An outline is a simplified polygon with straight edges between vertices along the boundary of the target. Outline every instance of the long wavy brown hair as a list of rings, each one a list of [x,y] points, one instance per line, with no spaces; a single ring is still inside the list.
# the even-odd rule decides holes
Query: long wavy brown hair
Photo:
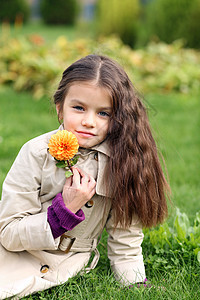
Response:
[[[154,226],[163,221],[167,215],[167,198],[169,195],[169,186],[165,178],[161,165],[156,144],[151,131],[146,109],[128,76],[120,65],[108,57],[97,55],[88,55],[74,63],[65,70],[57,90],[54,96],[54,103],[59,105],[60,109],[58,113],[62,113],[64,101],[70,86],[76,82],[81,81],[94,82],[99,86],[107,89],[111,97],[112,103],[112,110],[107,137],[107,142],[110,148],[110,158],[105,170],[105,180],[106,188],[112,192],[112,211],[114,215],[115,227],[119,223],[123,228],[127,228],[131,223],[134,215],[137,215],[144,227],[149,227]]]

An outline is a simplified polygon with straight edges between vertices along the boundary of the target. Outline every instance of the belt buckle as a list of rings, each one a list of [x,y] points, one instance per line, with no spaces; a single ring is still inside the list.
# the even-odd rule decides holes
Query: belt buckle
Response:
[[[66,254],[69,253],[70,250],[72,246],[75,241],[76,238],[73,238],[67,235],[63,234],[61,237],[61,239],[60,243],[62,243],[63,239],[66,238],[70,239],[71,240],[69,244],[66,249],[67,250],[62,251],[66,253]]]

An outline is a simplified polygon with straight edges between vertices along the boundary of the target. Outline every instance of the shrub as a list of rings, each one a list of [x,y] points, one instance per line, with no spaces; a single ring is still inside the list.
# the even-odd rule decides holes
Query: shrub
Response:
[[[76,0],[42,0],[41,3],[41,14],[43,19],[45,23],[50,24],[64,24],[71,25],[75,23],[78,12],[78,1]]]
[[[30,13],[30,8],[26,0],[0,0],[0,22],[8,22],[13,23],[18,20],[17,19],[22,21],[25,22],[29,19]]]
[[[144,92],[169,92],[176,91],[184,93],[195,93],[199,94],[200,86],[200,52],[193,49],[183,49],[181,44],[178,41],[172,45],[161,43],[157,44],[153,43],[143,49],[134,50],[124,44],[116,37],[101,38],[97,40],[85,39],[81,39],[70,41],[63,36],[58,37],[50,47],[40,35],[36,34],[32,34],[27,37],[23,36],[16,38],[9,37],[7,32],[3,30],[0,39],[0,67],[1,71],[0,84],[5,84],[12,85],[16,91],[29,91],[33,93],[34,97],[39,99],[46,94],[51,94],[56,86],[63,68],[68,66],[77,59],[91,53],[97,53],[109,56],[122,64],[129,75],[132,81],[136,83],[138,89]]]
[[[191,7],[190,13],[190,17],[188,21],[188,23],[185,29],[186,29],[185,33],[185,37],[187,41],[187,44],[189,47],[200,48],[200,1],[198,0],[194,0],[196,1],[192,1],[193,3]]]
[[[121,38],[123,42],[133,47],[136,41],[137,24],[139,16],[140,7],[139,0],[109,0],[111,1],[103,0],[99,0],[97,4],[97,11],[98,33],[105,35],[113,34],[117,34]]]
[[[200,20],[199,16],[200,8],[200,4],[199,0],[153,0],[150,4],[146,6],[146,21],[145,26],[149,35],[149,39],[153,36],[157,36],[161,40],[165,42],[170,43],[177,39],[181,39],[185,40],[185,45],[195,47],[199,45],[200,35]]]

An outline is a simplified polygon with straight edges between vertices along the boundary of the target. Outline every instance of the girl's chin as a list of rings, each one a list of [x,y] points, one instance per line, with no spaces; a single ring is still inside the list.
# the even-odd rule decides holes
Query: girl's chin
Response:
[[[95,146],[101,142],[97,142],[99,141],[95,139],[91,140],[93,139],[83,139],[85,140],[81,139],[78,139],[79,146],[83,148],[90,148],[94,146]]]

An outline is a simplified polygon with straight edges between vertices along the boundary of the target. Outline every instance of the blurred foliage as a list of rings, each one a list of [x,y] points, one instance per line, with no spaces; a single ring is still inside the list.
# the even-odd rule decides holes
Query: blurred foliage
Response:
[[[96,41],[89,39],[81,39],[70,41],[63,36],[58,37],[56,41],[51,45],[46,44],[40,35],[33,34],[26,37],[10,38],[4,28],[0,43],[0,67],[1,73],[0,80],[0,84],[8,84],[13,86],[15,90],[20,91],[24,90],[31,91],[36,98],[39,98],[46,94],[50,95],[56,89],[62,73],[71,63],[80,58],[89,54],[94,53],[106,55],[115,59],[123,66],[138,89],[144,92],[151,91],[161,92],[176,91],[186,93],[199,92],[200,88],[200,70],[199,66],[200,60],[200,52],[190,49],[183,49],[180,40],[170,46],[163,43],[151,43],[145,49],[137,50],[133,50],[129,47],[124,45],[117,37],[102,38]]]
[[[78,6],[78,1],[76,0],[48,0],[42,0],[40,8],[41,8],[41,15],[45,23],[50,24],[63,24],[72,25],[75,23],[78,12],[79,11]]]
[[[1,22],[20,23],[25,22],[29,19],[30,13],[30,9],[29,5],[26,0],[0,0],[0,22]]]
[[[137,26],[139,17],[140,9],[140,0],[109,0],[109,4],[107,0],[99,0],[97,3],[97,10],[96,14],[97,20],[97,28],[98,34],[106,35],[113,34],[117,34],[121,38],[123,42],[133,47],[136,42]]]
[[[144,5],[145,15],[143,21],[143,25],[146,30],[146,39],[149,40],[154,36],[157,36],[161,40],[165,42],[170,43],[176,40],[181,38],[185,40],[185,46],[199,48],[200,46],[200,0],[152,0],[149,5]]]

